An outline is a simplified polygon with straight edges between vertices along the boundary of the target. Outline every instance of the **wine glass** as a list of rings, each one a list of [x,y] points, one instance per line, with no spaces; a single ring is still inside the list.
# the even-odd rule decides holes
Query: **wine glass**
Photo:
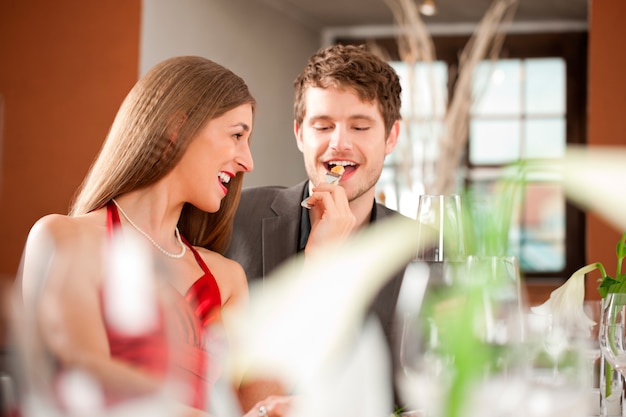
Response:
[[[491,408],[499,411],[493,415],[518,415],[528,417],[575,417],[582,417],[592,415],[591,394],[589,379],[588,352],[587,335],[582,335],[578,328],[558,315],[547,315],[531,314],[525,307],[526,303],[522,294],[520,308],[522,320],[520,324],[521,334],[507,333],[507,339],[495,339],[495,343],[504,343],[504,358],[509,359],[506,368],[499,368],[502,372],[492,374],[480,403],[483,407],[492,402]],[[516,329],[515,321],[508,321],[511,329]],[[506,397],[506,401],[494,401],[494,397],[498,399]]]
[[[508,414],[512,402],[494,400],[493,392],[504,398],[515,398],[519,403],[523,402],[519,381],[510,383],[509,374],[518,368],[521,361],[516,361],[523,332],[523,320],[519,270],[516,257],[469,256],[467,260],[435,262],[414,261],[407,268],[398,300],[396,322],[398,326],[396,373],[400,397],[406,407],[421,411],[428,417],[444,415],[452,401],[465,402],[464,409],[484,413],[488,408],[493,416]],[[472,393],[465,401],[454,396],[454,388],[458,389],[458,372],[464,372],[463,378],[472,378]]]
[[[590,330],[587,346],[587,357],[589,361],[590,370],[589,370],[592,382],[592,388],[599,388],[599,371],[601,354],[599,340],[600,326],[602,307],[602,300],[585,300],[583,306],[585,313],[595,323]]]
[[[413,261],[407,266],[397,302],[394,322],[395,328],[394,337],[395,376],[403,408],[417,412],[429,417],[441,415],[446,404],[450,374],[450,358],[442,354],[441,333],[446,330],[439,327],[437,315],[447,308],[446,303],[450,301],[457,264],[453,262],[435,262]]]
[[[465,255],[464,231],[462,222],[461,199],[460,195],[429,195],[425,194],[419,196],[417,215],[418,231],[418,237],[417,260],[433,262],[441,262],[445,260],[462,260]]]
[[[525,329],[524,319],[525,301],[522,295],[519,265],[516,256],[482,256],[470,255],[467,259],[466,285],[475,289],[478,293],[479,300],[476,304],[475,334],[493,353],[497,366],[507,366],[509,361],[515,358],[511,356],[524,339]]]
[[[471,331],[476,341],[473,346],[474,357],[464,357],[465,362],[476,361],[481,367],[473,366],[474,374],[463,409],[466,416],[478,415],[485,417],[508,415],[526,415],[520,413],[525,395],[523,376],[525,372],[526,357],[522,343],[525,337],[525,300],[522,296],[520,272],[517,257],[505,256],[469,255],[467,259],[465,269],[460,275],[466,306],[465,312],[471,317],[465,321],[471,324]]]
[[[474,332],[482,342],[482,350],[488,354],[483,378],[472,385],[474,390],[465,409],[469,415],[494,416],[511,415],[528,417],[559,416],[568,417],[589,415],[588,396],[589,386],[584,378],[588,369],[582,359],[584,351],[578,349],[578,334],[572,329],[549,318],[542,317],[542,325],[530,333],[525,295],[522,291],[520,271],[517,258],[509,256],[468,256],[466,294],[474,294]]]

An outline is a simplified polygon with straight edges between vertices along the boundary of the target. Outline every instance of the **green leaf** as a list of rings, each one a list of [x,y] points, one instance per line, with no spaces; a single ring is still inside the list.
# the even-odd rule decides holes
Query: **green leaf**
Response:
[[[626,232],[624,232],[621,238],[616,247],[617,264],[616,267],[616,276],[620,276],[622,269],[622,265],[623,261],[626,256]]]
[[[614,284],[614,285],[610,287],[609,292],[614,293],[626,293],[626,280],[625,280],[618,281],[618,284]]]
[[[626,232],[625,232],[620,240],[617,244],[616,247],[616,251],[617,259],[619,260],[623,260],[626,256]]]
[[[606,276],[601,279],[601,283],[598,287],[598,290],[600,294],[601,298],[605,298],[606,296],[609,292],[614,292],[611,287],[617,287],[618,284],[619,286],[619,281],[618,281],[614,279],[609,276]]]

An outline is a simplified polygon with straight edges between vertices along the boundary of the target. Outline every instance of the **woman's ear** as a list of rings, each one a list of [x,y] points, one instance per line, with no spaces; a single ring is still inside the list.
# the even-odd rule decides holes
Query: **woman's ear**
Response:
[[[183,126],[187,119],[187,115],[183,113],[176,113],[171,116],[168,122],[167,127],[167,135],[169,139],[172,143],[176,142]]]

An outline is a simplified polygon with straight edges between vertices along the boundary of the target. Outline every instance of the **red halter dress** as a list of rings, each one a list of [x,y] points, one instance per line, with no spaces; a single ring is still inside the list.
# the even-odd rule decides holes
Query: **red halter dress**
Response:
[[[216,280],[198,252],[183,238],[184,242],[193,254],[203,273],[183,295],[173,287],[168,285],[168,327],[163,319],[160,324],[153,330],[138,336],[131,336],[117,331],[106,323],[106,329],[112,357],[132,364],[160,378],[165,377],[168,372],[178,381],[182,381],[189,391],[189,405],[201,409],[206,409],[208,405],[208,394],[215,379],[215,368],[219,368],[219,364],[209,362],[207,327],[214,322],[221,307],[221,296]],[[117,207],[110,201],[107,206],[107,229],[110,236],[114,229],[121,225]]]

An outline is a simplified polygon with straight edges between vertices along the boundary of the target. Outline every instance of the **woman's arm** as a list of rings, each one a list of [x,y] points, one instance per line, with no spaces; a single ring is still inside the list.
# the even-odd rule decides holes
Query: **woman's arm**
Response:
[[[34,337],[28,339],[41,344],[42,350],[29,348],[33,352],[49,352],[56,363],[49,365],[56,374],[58,365],[65,370],[79,369],[85,371],[97,381],[106,393],[116,396],[131,397],[156,392],[163,387],[163,381],[139,369],[111,357],[103,318],[100,293],[104,262],[103,257],[103,242],[107,241],[103,228],[94,227],[83,220],[53,214],[38,221],[30,231],[24,253],[21,276],[24,317],[27,325]]]

